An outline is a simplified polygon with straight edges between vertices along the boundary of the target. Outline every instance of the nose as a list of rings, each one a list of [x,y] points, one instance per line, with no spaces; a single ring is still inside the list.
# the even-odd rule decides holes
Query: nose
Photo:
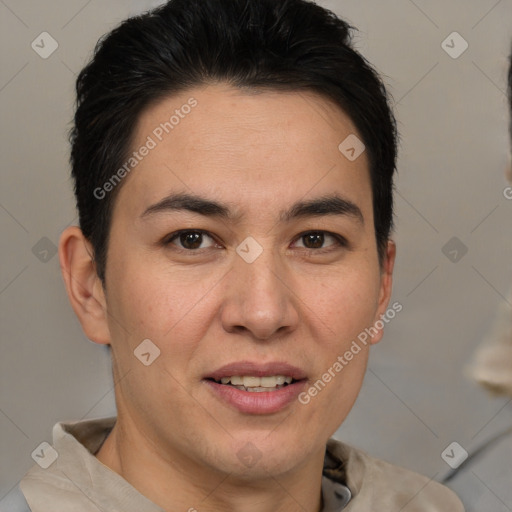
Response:
[[[232,270],[229,274],[230,280],[223,303],[221,313],[222,326],[226,332],[244,334],[249,335],[258,340],[268,340],[275,336],[290,333],[297,328],[299,317],[297,302],[297,298],[293,293],[293,287],[292,280],[284,265],[280,263],[279,258],[271,249],[265,249],[257,259],[250,263],[236,255]]]

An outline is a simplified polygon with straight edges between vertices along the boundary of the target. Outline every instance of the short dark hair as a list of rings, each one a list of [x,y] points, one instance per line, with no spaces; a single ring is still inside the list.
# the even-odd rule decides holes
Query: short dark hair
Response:
[[[105,285],[106,258],[113,205],[121,184],[99,201],[94,192],[112,177],[127,158],[137,123],[144,109],[164,98],[197,86],[220,82],[239,88],[286,91],[311,91],[333,101],[350,117],[365,145],[370,168],[376,240],[381,263],[393,224],[393,176],[396,165],[397,139],[396,124],[385,87],[375,70],[352,46],[351,26],[329,11],[308,0],[171,0],[164,5],[146,13],[128,19],[98,41],[92,59],[80,73],[76,83],[77,102],[73,128],[70,133],[72,174],[81,230],[93,247],[97,274]]]

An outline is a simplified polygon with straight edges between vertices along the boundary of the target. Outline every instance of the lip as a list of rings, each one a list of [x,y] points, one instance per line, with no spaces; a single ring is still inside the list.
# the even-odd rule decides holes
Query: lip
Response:
[[[241,361],[228,364],[205,376],[205,379],[214,379],[219,380],[224,377],[239,376],[252,376],[261,377],[279,375],[289,376],[296,380],[302,380],[306,378],[306,373],[299,368],[284,362],[270,362],[262,364],[249,361]]]
[[[205,380],[205,382],[217,398],[243,413],[256,415],[271,414],[278,412],[283,409],[297,399],[299,394],[303,391],[308,381],[304,380],[297,381],[278,390],[266,392],[252,392],[240,390],[232,386],[220,384],[211,380]]]
[[[203,381],[220,401],[243,413],[257,415],[272,414],[280,411],[296,400],[307,384],[306,374],[300,369],[285,362],[255,363],[248,361],[226,364],[205,377]],[[213,379],[219,380],[224,377],[239,376],[255,376],[260,377],[282,375],[291,377],[296,381],[277,390],[265,392],[251,392],[238,389],[232,386],[215,382]]]

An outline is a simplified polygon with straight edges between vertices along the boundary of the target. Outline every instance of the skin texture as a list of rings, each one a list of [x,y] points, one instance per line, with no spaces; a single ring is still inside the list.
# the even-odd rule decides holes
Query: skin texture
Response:
[[[349,118],[337,107],[314,93],[248,92],[217,84],[193,89],[161,101],[142,113],[132,148],[139,148],[158,125],[193,97],[198,103],[125,178],[114,208],[107,258],[105,290],[95,273],[91,247],[76,226],[63,233],[58,251],[69,298],[89,340],[112,347],[118,422],[96,457],[165,510],[271,512],[321,510],[321,475],[326,441],[346,418],[360,390],[368,356],[368,345],[306,406],[296,400],[275,414],[244,414],[217,398],[202,379],[225,364],[240,361],[283,361],[303,369],[311,386],[349,348],[353,339],[385,313],[390,298],[395,247],[390,240],[384,261],[379,265],[374,229],[368,162],[365,153],[351,163],[337,148],[350,133],[357,133]],[[195,194],[227,205],[235,215],[231,221],[184,211],[166,211],[140,217],[145,210],[169,194],[178,192]],[[296,202],[335,194],[356,204],[362,212],[364,223],[349,215],[320,215],[282,221],[279,214]],[[183,229],[201,229],[211,234],[195,252],[180,245],[179,238],[165,245],[170,234]],[[336,239],[326,235],[322,248],[308,248],[303,233],[314,229],[342,235],[349,246],[337,246]],[[161,351],[159,358],[146,367],[133,354],[143,339],[150,339]],[[264,250],[253,263],[246,263],[235,250],[248,235],[254,238]],[[261,457],[253,467],[245,466],[237,455],[250,441]],[[371,342],[380,341],[381,332]]]

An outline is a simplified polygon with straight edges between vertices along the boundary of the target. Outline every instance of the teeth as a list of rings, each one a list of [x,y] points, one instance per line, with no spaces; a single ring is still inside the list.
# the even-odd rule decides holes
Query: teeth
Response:
[[[273,376],[265,376],[267,377],[262,377],[258,380],[260,380],[259,386],[266,388],[274,387],[279,384],[283,384],[285,382],[278,382],[278,379],[280,379],[280,375],[279,377]]]
[[[245,376],[243,377],[242,378],[244,387],[249,388],[255,387],[259,387],[260,385],[261,379],[258,377]]]
[[[231,383],[231,385],[238,387],[242,386],[251,391],[263,391],[259,388],[275,388],[279,386],[283,386],[285,384],[292,384],[293,378],[288,376],[278,375],[276,376],[266,376],[262,377],[250,376],[240,376],[224,377],[219,380],[223,384],[227,384]]]

